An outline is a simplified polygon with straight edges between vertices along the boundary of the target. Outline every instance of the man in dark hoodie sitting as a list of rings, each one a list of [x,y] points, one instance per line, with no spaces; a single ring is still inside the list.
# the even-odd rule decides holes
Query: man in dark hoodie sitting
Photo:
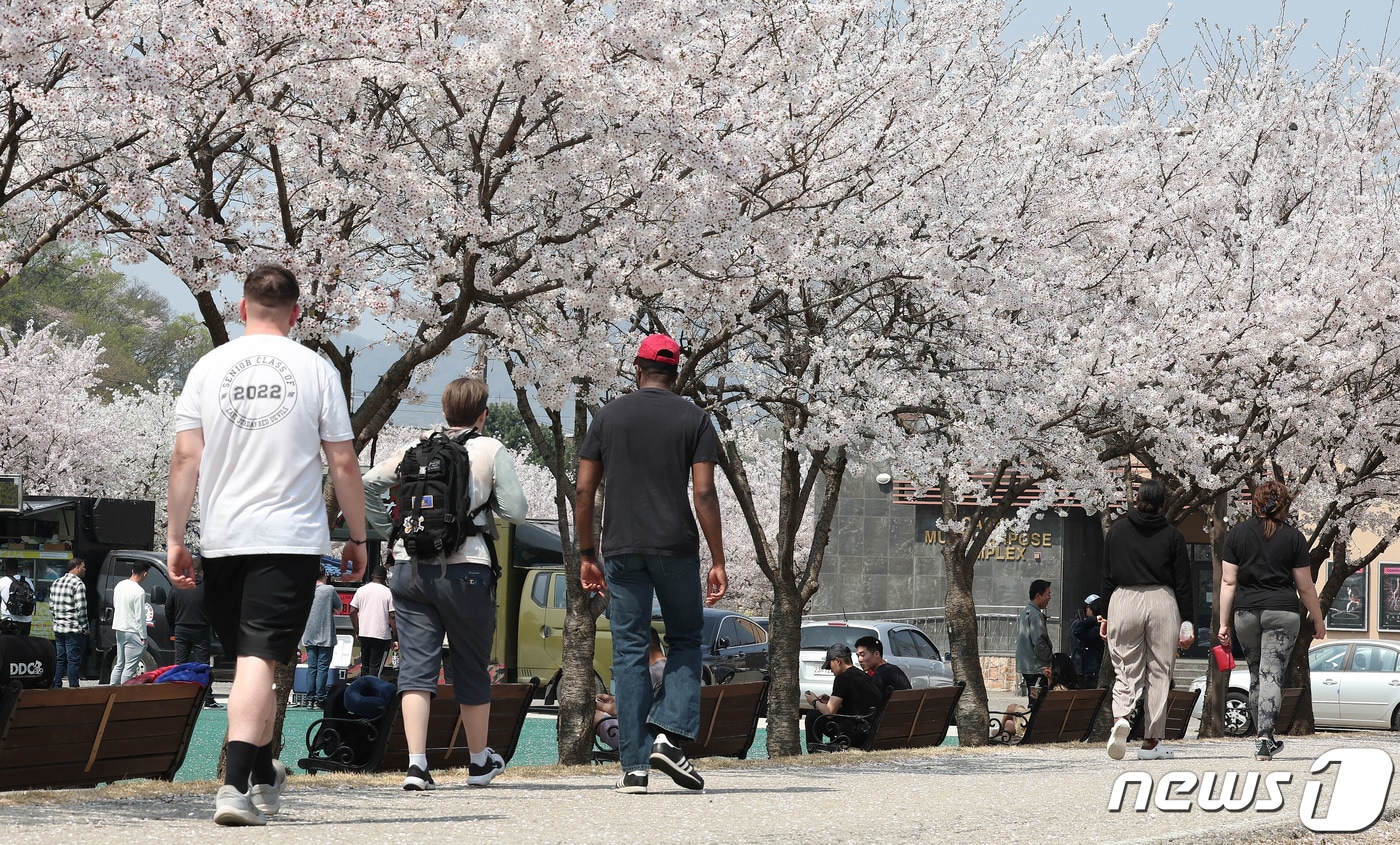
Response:
[[[1172,752],[1159,744],[1165,733],[1166,711],[1177,647],[1188,648],[1194,641],[1191,575],[1184,536],[1165,519],[1165,484],[1153,478],[1141,483],[1134,506],[1109,529],[1105,546],[1102,599],[1108,611],[1101,628],[1116,675],[1112,696],[1115,720],[1107,746],[1109,756],[1115,760],[1124,758],[1132,711],[1139,702],[1144,709],[1143,743],[1137,754],[1140,760],[1171,758]]]

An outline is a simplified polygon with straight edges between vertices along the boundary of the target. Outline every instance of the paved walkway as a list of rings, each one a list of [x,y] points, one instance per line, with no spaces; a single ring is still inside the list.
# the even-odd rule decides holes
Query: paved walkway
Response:
[[[701,760],[708,789],[689,793],[654,774],[651,795],[620,795],[611,791],[615,770],[596,769],[582,776],[560,776],[541,769],[509,770],[487,789],[468,789],[461,772],[446,772],[436,793],[404,793],[392,778],[377,778],[371,786],[344,779],[297,777],[289,788],[284,813],[262,829],[221,829],[211,824],[212,790],[188,796],[176,785],[145,785],[141,798],[110,797],[130,787],[52,794],[27,804],[23,794],[0,797],[0,843],[119,843],[154,842],[247,843],[367,842],[415,845],[437,841],[486,841],[502,843],[653,843],[673,841],[743,843],[863,842],[898,843],[1191,842],[1277,841],[1305,833],[1297,815],[1307,780],[1323,782],[1321,807],[1328,807],[1337,767],[1317,776],[1308,773],[1314,758],[1333,748],[1380,748],[1400,760],[1400,738],[1390,733],[1335,733],[1287,740],[1287,748],[1271,763],[1255,763],[1246,742],[1216,740],[1175,743],[1176,759],[1139,763],[1131,749],[1125,761],[1110,761],[1100,746],[1066,746],[845,754],[807,759],[799,764]],[[1126,771],[1143,771],[1157,781],[1167,772],[1229,772],[1291,773],[1281,790],[1285,806],[1278,812],[1133,811],[1131,790],[1122,813],[1106,810],[1114,781]],[[1360,836],[1328,836],[1328,842],[1392,841],[1400,836],[1400,824],[1383,822]],[[1400,797],[1390,793],[1385,818],[1400,817]]]

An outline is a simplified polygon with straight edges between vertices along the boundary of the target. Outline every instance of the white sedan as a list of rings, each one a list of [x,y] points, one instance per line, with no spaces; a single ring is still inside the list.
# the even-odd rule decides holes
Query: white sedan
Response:
[[[1400,730],[1400,641],[1357,639],[1353,640],[1327,640],[1314,645],[1309,652],[1314,719],[1317,727]],[[1254,733],[1253,721],[1248,709],[1249,673],[1241,660],[1229,677],[1226,705],[1225,733],[1231,736],[1248,736]],[[1193,681],[1191,690],[1204,690],[1206,679],[1202,675]],[[1195,715],[1200,717],[1204,694],[1197,699]]]
[[[881,641],[884,659],[903,670],[915,689],[949,686],[953,685],[951,662],[945,658],[922,630],[909,624],[872,620],[847,620],[826,622],[805,621],[801,627],[799,686],[801,692],[811,691],[819,695],[831,693],[833,676],[830,670],[822,668],[827,647],[835,643],[844,643],[851,649],[853,661],[859,666],[855,653],[855,641],[866,636],[875,636]]]

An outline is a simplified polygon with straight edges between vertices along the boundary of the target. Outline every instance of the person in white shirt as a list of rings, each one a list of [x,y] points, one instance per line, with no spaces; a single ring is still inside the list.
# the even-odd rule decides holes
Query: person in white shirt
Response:
[[[147,611],[147,595],[142,585],[148,576],[151,563],[139,561],[132,564],[132,572],[129,578],[117,584],[113,592],[113,616],[112,625],[115,643],[115,657],[109,683],[113,685],[122,684],[139,674],[141,660],[146,648]]]
[[[192,369],[176,406],[176,433],[169,483],[167,545],[171,579],[176,588],[193,589],[194,569],[184,533],[198,488],[206,613],[227,654],[238,657],[229,699],[225,783],[216,794],[214,822],[224,825],[260,825],[279,811],[287,774],[271,753],[276,702],[273,681],[275,664],[293,661],[310,611],[321,555],[330,552],[329,523],[322,491],[322,451],[339,506],[353,534],[343,551],[342,573],[353,566],[352,580],[362,577],[365,565],[364,500],[354,433],[338,373],[325,359],[289,336],[300,315],[300,290],[294,275],[284,267],[262,264],[247,275],[239,309],[246,333],[204,355]]]
[[[34,584],[19,573],[19,561],[11,559],[5,562],[6,577],[0,579],[0,633],[10,633],[22,636],[30,636],[33,615],[20,615],[12,614],[7,607],[10,597],[10,588],[16,579],[27,581],[32,589]]]
[[[350,620],[360,643],[362,675],[380,676],[387,656],[395,638],[395,610],[392,594],[386,583],[386,574],[383,567],[375,566],[372,572],[372,580],[357,589],[350,604]]]

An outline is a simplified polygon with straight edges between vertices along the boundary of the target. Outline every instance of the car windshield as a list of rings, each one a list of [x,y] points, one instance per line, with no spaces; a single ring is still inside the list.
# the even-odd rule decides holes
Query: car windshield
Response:
[[[835,643],[844,643],[854,651],[856,640],[866,636],[876,636],[875,630],[862,627],[854,627],[847,625],[812,625],[801,628],[801,650],[816,649],[824,650]]]
[[[716,639],[716,630],[723,617],[719,615],[705,614],[703,621],[702,636],[701,643],[707,646],[714,643]]]

